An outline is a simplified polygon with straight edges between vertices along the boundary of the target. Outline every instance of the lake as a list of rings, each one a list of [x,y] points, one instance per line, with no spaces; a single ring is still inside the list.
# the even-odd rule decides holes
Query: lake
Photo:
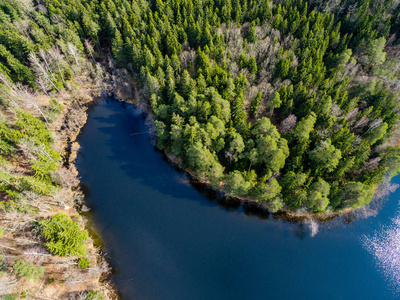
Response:
[[[173,168],[153,146],[141,111],[129,104],[109,99],[97,105],[89,111],[88,121],[78,139],[81,149],[76,162],[86,193],[86,202],[92,213],[92,221],[104,244],[104,249],[115,271],[114,278],[123,299],[242,299],[398,299],[400,282],[400,238],[399,191],[395,192],[383,203],[376,216],[347,218],[320,224],[318,233],[307,224],[291,223],[268,216],[259,216],[247,212],[242,208],[224,206],[200,188],[191,185],[186,175]],[[400,182],[399,176],[393,181]]]

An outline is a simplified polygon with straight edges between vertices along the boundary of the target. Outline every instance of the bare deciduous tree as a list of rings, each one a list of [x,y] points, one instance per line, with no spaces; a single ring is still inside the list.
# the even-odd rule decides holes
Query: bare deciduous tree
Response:
[[[52,62],[54,65],[55,63],[57,67],[64,85],[65,87],[65,83],[63,73],[61,70],[61,66],[63,62],[63,58],[64,58],[59,49],[58,46],[54,45],[53,46],[53,47],[47,51],[52,59]]]
[[[358,115],[359,109],[357,106],[356,108],[355,108],[350,112],[347,114],[346,119],[347,122],[351,121]]]
[[[106,274],[110,272],[111,272],[111,266],[103,259],[101,259],[97,266],[93,268],[88,268],[90,274],[95,274],[97,275]]]
[[[364,127],[368,124],[369,120],[369,118],[365,116],[362,117],[357,121],[353,127],[353,129],[360,129]]]
[[[51,206],[46,204],[44,200],[45,200],[43,196],[33,191],[24,191],[18,195],[20,204],[25,205],[31,206],[36,208],[40,211],[45,212],[49,212],[53,210]]]
[[[180,61],[183,68],[186,69],[190,70],[191,72],[195,70],[195,65],[196,53],[194,50],[190,49],[189,50],[182,52],[181,56],[180,57]]]
[[[91,57],[93,61],[93,65],[96,65],[96,62],[93,55],[93,46],[89,40],[87,38],[84,42],[84,44]]]
[[[48,55],[43,49],[39,49],[39,56],[41,57],[45,64],[48,71],[50,72],[52,78],[53,77],[54,79],[54,75],[50,67],[48,60]]]
[[[34,263],[37,265],[41,265],[47,260],[49,256],[52,256],[48,252],[44,247],[40,245],[35,245],[37,246],[30,247],[23,251],[22,254],[23,257],[26,262]]]
[[[29,59],[31,63],[34,73],[39,77],[41,77],[48,81],[57,91],[58,92],[60,92],[56,85],[55,85],[53,81],[48,74],[46,70],[47,68],[43,66],[38,57],[32,51],[29,55]]]
[[[375,157],[377,158],[372,159],[365,163],[363,167],[358,171],[361,173],[368,172],[373,170],[377,168],[381,159],[380,157]]]
[[[34,8],[33,1],[31,0],[14,0],[21,8],[25,13],[30,13]]]
[[[368,127],[368,131],[366,132],[368,132],[376,128],[383,123],[383,120],[380,118],[374,120],[370,122],[369,121]]]
[[[17,28],[20,33],[24,35],[24,36],[29,38],[30,28],[30,20],[22,20],[14,22],[14,26]]]
[[[334,102],[333,102],[331,107],[330,110],[330,114],[334,115],[338,117],[342,115],[342,111],[338,104]]]
[[[9,293],[10,290],[15,287],[18,283],[17,279],[16,278],[8,277],[4,278],[6,275],[3,275],[3,277],[0,281],[0,294],[4,295]]]
[[[48,96],[49,96],[47,90],[48,92],[50,85],[49,87],[48,81],[44,80],[42,77],[38,77],[35,82],[36,85]]]
[[[283,133],[287,133],[293,130],[296,125],[297,121],[297,117],[293,114],[292,114],[287,117],[287,118],[282,121],[279,128],[282,134]]]
[[[43,144],[37,144],[36,140],[33,138],[29,137],[25,137],[20,140],[18,145],[25,155],[31,159],[35,159],[38,155],[42,155],[47,157],[47,158],[55,163],[57,163],[51,156],[48,152]]]
[[[37,110],[42,116],[48,125],[48,121],[46,117],[40,107],[37,103],[38,99],[32,91],[28,87],[19,84],[15,85],[10,82],[4,74],[0,73],[0,82],[4,83],[8,88],[6,91],[8,98],[15,103],[18,108],[22,102],[24,109],[29,109],[29,105],[30,106]]]
[[[80,71],[81,68],[79,60],[80,60],[80,53],[76,46],[70,43],[68,43],[67,48],[69,52],[74,59],[76,64]]]

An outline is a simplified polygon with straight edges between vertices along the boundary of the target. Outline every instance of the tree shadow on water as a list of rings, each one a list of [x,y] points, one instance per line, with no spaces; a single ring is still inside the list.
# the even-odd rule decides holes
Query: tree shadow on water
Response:
[[[304,231],[299,224],[292,226],[297,222],[284,220],[276,215],[272,215],[265,210],[251,203],[244,203],[238,199],[223,196],[223,193],[214,191],[206,184],[197,182],[179,168],[170,163],[163,153],[159,151],[152,145],[148,127],[145,123],[144,117],[141,111],[123,102],[112,100],[106,102],[100,112],[92,110],[92,118],[102,125],[95,129],[104,135],[105,143],[109,152],[105,159],[113,162],[126,178],[122,178],[118,182],[121,186],[115,188],[123,188],[130,184],[130,189],[135,191],[136,195],[142,191],[147,194],[150,188],[156,192],[148,197],[171,197],[175,199],[185,199],[185,201],[195,201],[202,206],[219,207],[229,212],[241,213],[271,223],[283,223],[289,226],[292,230],[297,227],[295,235],[300,239],[304,238]]]

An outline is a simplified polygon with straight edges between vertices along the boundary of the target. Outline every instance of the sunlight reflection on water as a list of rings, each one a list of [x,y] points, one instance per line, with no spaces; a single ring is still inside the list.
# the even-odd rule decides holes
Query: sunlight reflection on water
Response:
[[[388,282],[392,291],[396,293],[400,292],[400,211],[398,211],[396,217],[392,219],[390,224],[384,226],[379,230],[370,235],[364,235],[362,238],[363,245],[374,257],[375,262],[379,271],[382,272],[385,278]]]

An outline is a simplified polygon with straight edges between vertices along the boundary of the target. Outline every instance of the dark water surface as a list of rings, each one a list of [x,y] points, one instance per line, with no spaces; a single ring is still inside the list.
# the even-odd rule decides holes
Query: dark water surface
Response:
[[[116,271],[115,280],[124,299],[326,299],[396,299],[399,284],[400,223],[398,215],[399,192],[392,194],[377,216],[358,220],[350,224],[330,224],[322,226],[318,234],[312,237],[307,225],[288,223],[271,217],[264,219],[246,213],[241,209],[225,208],[188,183],[187,176],[178,172],[163,159],[162,154],[154,150],[140,111],[127,104],[115,101],[98,104],[89,114],[88,122],[79,138],[81,149],[76,162],[84,185],[88,187],[87,203],[92,209],[94,222]]]

